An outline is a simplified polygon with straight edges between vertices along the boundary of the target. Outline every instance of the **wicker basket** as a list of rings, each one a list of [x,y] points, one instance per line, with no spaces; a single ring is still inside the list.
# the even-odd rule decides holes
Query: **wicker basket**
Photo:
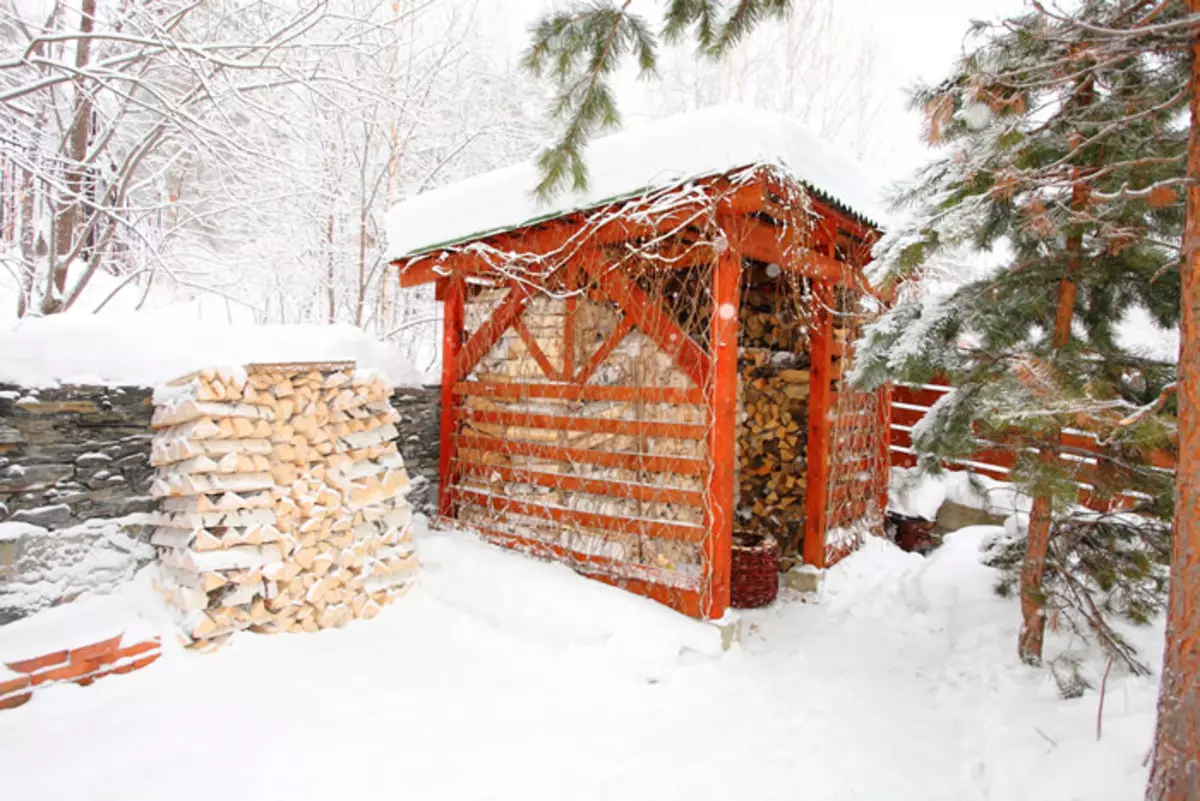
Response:
[[[758,608],[770,603],[777,597],[780,549],[778,543],[773,536],[746,532],[734,532],[731,565],[731,605],[736,608]]]

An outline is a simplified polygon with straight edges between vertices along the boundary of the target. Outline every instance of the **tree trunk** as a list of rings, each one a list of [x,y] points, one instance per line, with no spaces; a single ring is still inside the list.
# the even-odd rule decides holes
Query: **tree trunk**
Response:
[[[62,311],[62,299],[66,292],[70,258],[73,252],[76,233],[75,229],[79,221],[86,169],[85,163],[92,125],[92,100],[82,81],[77,81],[70,128],[68,135],[63,195],[55,210],[56,214],[49,290],[41,303],[44,315]],[[76,45],[75,68],[80,71],[90,63],[90,35],[94,29],[94,19],[96,11],[96,0],[82,0],[79,36]]]
[[[1152,767],[1146,795],[1147,801],[1200,801],[1200,31],[1192,29],[1191,112],[1187,170],[1192,183],[1188,186],[1183,249],[1181,309],[1181,347],[1177,393],[1179,417],[1179,452],[1176,470],[1176,499],[1164,663]],[[1187,0],[1190,13],[1200,13],[1200,0]]]
[[[334,216],[332,212],[327,216],[326,241],[327,251],[326,255],[327,281],[326,291],[327,295],[327,322],[332,325],[336,322],[336,292],[335,287],[336,283],[334,249],[334,231],[335,225]]]
[[[1018,641],[1018,654],[1026,664],[1037,665],[1041,663],[1046,620],[1044,595],[1042,587],[1053,516],[1053,499],[1048,495],[1038,495],[1033,500],[1020,579],[1022,626]],[[1067,258],[1064,277],[1058,282],[1056,311],[1051,345],[1056,354],[1069,343],[1077,293],[1077,283],[1081,269],[1082,232],[1073,232],[1066,239]],[[1050,471],[1055,469],[1058,458],[1057,448],[1062,433],[1056,428],[1048,434],[1041,458]],[[1082,210],[1087,204],[1087,192],[1084,184],[1076,183],[1072,190],[1071,209]],[[1080,103],[1090,103],[1091,92],[1086,88],[1080,92]]]

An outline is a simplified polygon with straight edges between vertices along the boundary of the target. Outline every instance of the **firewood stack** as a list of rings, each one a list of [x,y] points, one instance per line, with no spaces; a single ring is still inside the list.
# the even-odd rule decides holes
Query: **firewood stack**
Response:
[[[394,442],[398,416],[389,403],[390,387],[382,380],[354,371],[353,363],[253,365],[244,370],[205,370],[179,379],[156,391],[151,462],[158,469],[150,492],[161,501],[149,521],[159,556],[162,591],[179,614],[185,634],[194,646],[218,643],[236,630],[311,632],[376,615],[382,605],[408,590],[418,567],[411,540],[408,477]]]
[[[742,419],[738,437],[739,525],[746,530],[774,532],[785,544],[797,543],[803,527],[807,465],[805,459],[806,452],[810,377],[805,325],[775,311],[773,303],[755,302],[752,291],[748,294],[739,359]]]

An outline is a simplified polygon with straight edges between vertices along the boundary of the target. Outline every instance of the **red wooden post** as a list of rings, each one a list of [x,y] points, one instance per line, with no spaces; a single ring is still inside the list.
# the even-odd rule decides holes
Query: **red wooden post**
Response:
[[[809,333],[811,364],[807,455],[807,490],[802,555],[805,563],[820,568],[826,567],[826,517],[829,471],[829,449],[833,322],[832,317],[833,289],[830,283],[823,281],[813,281],[813,315]]]
[[[875,478],[879,483],[878,490],[879,494],[878,501],[881,526],[886,513],[888,501],[888,490],[890,479],[890,449],[892,398],[892,387],[889,382],[878,389],[878,429],[876,433],[878,439],[878,469],[881,473]]]
[[[707,534],[704,545],[704,559],[708,581],[703,615],[711,620],[721,618],[729,606],[733,523],[735,508],[735,473],[738,390],[738,327],[741,256],[736,249],[730,248],[721,254],[713,270],[712,292],[713,300],[710,358],[712,366],[708,388],[709,406],[708,454],[711,463],[706,494],[707,505],[705,517]]]
[[[568,294],[565,303],[562,368],[562,381],[567,382],[574,381],[575,371],[574,355],[575,347],[575,318],[578,300],[576,293],[578,268],[573,261],[567,264],[565,268],[565,290]]]
[[[456,416],[454,387],[457,380],[462,377],[456,374],[455,368],[462,346],[464,319],[465,285],[461,277],[456,275],[447,279],[443,311],[443,332],[441,406],[438,505],[439,516],[446,518],[452,517],[453,508],[451,487],[453,480],[452,469],[455,453],[457,414]]]

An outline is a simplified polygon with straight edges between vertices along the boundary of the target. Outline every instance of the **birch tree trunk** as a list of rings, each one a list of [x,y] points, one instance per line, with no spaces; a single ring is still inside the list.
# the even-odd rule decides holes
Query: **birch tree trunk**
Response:
[[[1181,346],[1177,394],[1179,418],[1179,454],[1176,471],[1176,502],[1164,664],[1152,766],[1146,795],[1147,801],[1200,801],[1200,29],[1191,29],[1191,124],[1189,136],[1187,172],[1192,183],[1188,186],[1183,249],[1181,311]],[[1200,0],[1187,0],[1189,13],[1200,14]]]

